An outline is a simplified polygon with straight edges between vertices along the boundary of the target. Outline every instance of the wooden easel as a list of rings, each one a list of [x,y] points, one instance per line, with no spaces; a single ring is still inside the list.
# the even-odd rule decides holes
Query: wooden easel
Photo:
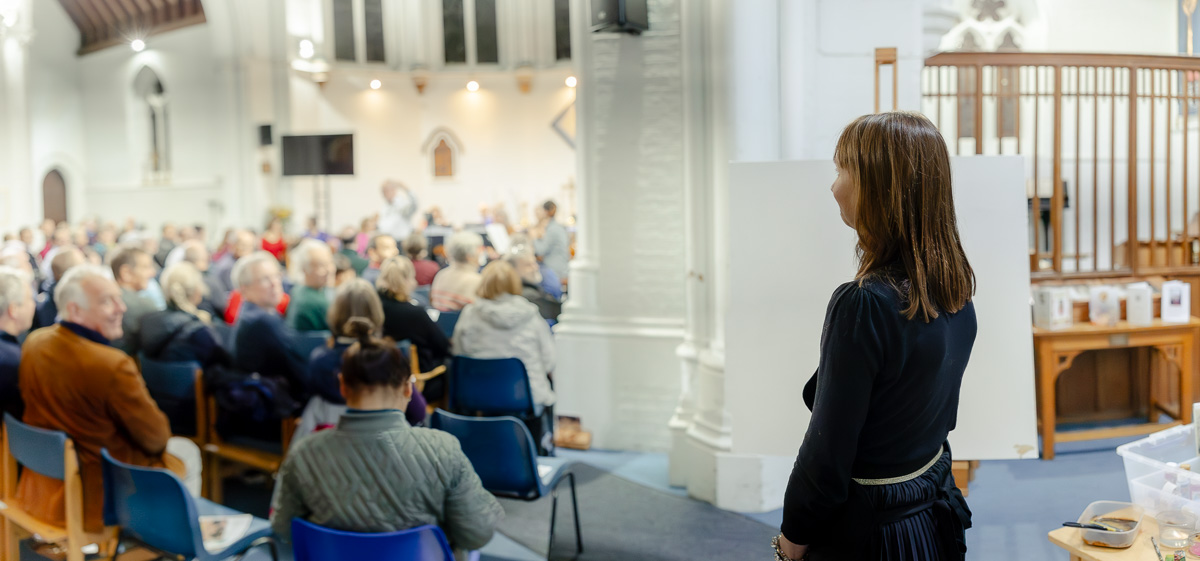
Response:
[[[893,47],[889,48],[875,48],[875,64],[874,68],[875,76],[875,84],[874,113],[880,113],[880,67],[886,65],[890,65],[892,69],[892,111],[898,110],[898,75],[896,66],[897,64],[897,48]]]

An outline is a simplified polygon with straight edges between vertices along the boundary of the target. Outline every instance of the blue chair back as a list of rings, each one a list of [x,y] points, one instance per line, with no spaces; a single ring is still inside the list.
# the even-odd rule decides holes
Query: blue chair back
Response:
[[[461,312],[459,311],[443,311],[439,313],[436,323],[447,338],[452,337],[455,326],[460,316]]]
[[[534,415],[534,406],[528,376],[523,363],[517,358],[483,359],[455,356],[450,365],[448,393],[448,408],[457,412],[480,413],[484,415]]]
[[[173,434],[194,436],[198,434],[196,424],[196,407],[198,400],[196,394],[195,376],[202,367],[197,361],[166,362],[147,358],[144,354],[139,354],[139,365],[150,395],[169,418]]]
[[[4,420],[7,430],[9,450],[18,463],[26,468],[46,477],[58,480],[65,480],[64,454],[68,436],[62,432],[32,427],[16,420],[11,414],[5,413]]]
[[[104,485],[104,502],[105,524],[119,526],[124,533],[153,548],[177,554],[189,559],[206,552],[203,547],[196,506],[180,480],[167,470],[134,466],[114,460],[105,448],[101,450]]]
[[[309,332],[297,332],[292,344],[300,353],[303,358],[308,359],[314,350],[320,347],[327,345],[331,334],[329,331],[311,331]]]
[[[433,414],[431,426],[435,429],[446,431],[458,438],[463,451],[471,462],[485,489],[494,494],[528,500],[542,496],[546,491],[537,471],[536,446],[528,429],[519,419],[512,417],[493,417],[479,418],[457,415],[438,409]]]
[[[296,561],[350,561],[373,560],[436,561],[454,561],[454,557],[447,540],[440,528],[434,525],[427,525],[401,531],[384,533],[357,533],[331,529],[297,518],[292,520],[292,539]]]

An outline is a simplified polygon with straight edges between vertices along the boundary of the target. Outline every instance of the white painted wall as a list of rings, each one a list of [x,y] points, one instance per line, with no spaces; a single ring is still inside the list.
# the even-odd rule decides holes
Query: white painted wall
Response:
[[[533,221],[533,208],[548,198],[554,198],[567,210],[567,192],[563,187],[575,178],[575,157],[572,148],[550,127],[555,118],[574,101],[574,91],[564,85],[570,69],[537,71],[531,93],[521,93],[511,72],[470,75],[482,85],[478,92],[466,91],[467,74],[432,75],[423,95],[417,92],[408,74],[360,71],[337,73],[321,88],[300,74],[291,77],[292,127],[288,134],[355,133],[355,176],[332,177],[334,227],[358,223],[361,218],[378,211],[382,201],[378,188],[384,179],[398,179],[414,190],[423,211],[436,204],[453,223],[478,222],[480,204],[504,203],[514,224],[524,215]],[[442,127],[450,130],[462,143],[453,178],[433,178],[432,153],[421,150],[431,134]],[[290,187],[294,209],[299,217],[312,213],[312,178],[283,178],[285,194]],[[380,90],[370,90],[368,83],[377,77],[384,84]]]
[[[29,86],[30,149],[32,158],[33,184],[29,186],[32,214],[13,227],[37,225],[43,216],[42,180],[51,170],[58,169],[63,176],[68,190],[68,219],[77,220],[84,216],[87,182],[83,100],[78,60],[75,55],[79,42],[78,31],[58,2],[33,2],[33,13],[35,33],[30,45]]]
[[[1022,48],[1026,51],[1161,54],[1178,54],[1178,17],[1183,16],[1177,0],[1042,0],[1037,2],[1038,18],[1027,26],[1027,44]]]

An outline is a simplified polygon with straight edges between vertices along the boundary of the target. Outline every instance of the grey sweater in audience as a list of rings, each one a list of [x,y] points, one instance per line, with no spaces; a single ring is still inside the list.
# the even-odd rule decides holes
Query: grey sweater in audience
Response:
[[[290,523],[296,516],[322,526],[347,531],[374,533],[396,531],[428,524],[439,525],[455,550],[475,550],[489,542],[503,511],[496,499],[485,489],[455,437],[445,432],[410,426],[401,411],[351,411],[343,415],[336,429],[321,431],[296,443],[290,450],[277,476],[271,520],[272,528],[284,541],[290,541]]]

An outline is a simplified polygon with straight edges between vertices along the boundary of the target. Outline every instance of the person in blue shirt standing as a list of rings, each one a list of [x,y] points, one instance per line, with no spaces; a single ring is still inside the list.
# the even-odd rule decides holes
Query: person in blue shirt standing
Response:
[[[9,267],[0,267],[0,414],[9,413],[15,417],[21,418],[24,408],[18,387],[18,369],[20,361],[21,349],[17,338],[31,327],[36,307],[33,298],[30,276],[17,269]]]

